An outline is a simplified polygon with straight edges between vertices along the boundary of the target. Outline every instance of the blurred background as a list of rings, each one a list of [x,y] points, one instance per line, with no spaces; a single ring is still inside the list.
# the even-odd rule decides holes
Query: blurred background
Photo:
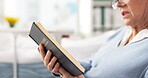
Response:
[[[0,77],[5,78],[54,78],[51,73],[51,72],[46,69],[42,62],[41,56],[39,54],[37,50],[37,46],[35,42],[28,37],[28,35],[32,22],[41,22],[41,23],[55,38],[60,44],[78,60],[84,60],[86,59],[96,52],[105,41],[111,35],[120,27],[124,25],[119,10],[113,10],[111,4],[111,0],[0,0]]]

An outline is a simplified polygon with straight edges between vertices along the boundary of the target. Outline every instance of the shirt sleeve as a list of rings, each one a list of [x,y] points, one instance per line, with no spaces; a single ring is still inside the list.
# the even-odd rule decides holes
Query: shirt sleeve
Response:
[[[142,75],[138,78],[148,78],[148,65],[141,74]]]
[[[144,76],[144,78],[148,78],[148,68]]]
[[[90,59],[86,59],[88,60],[79,61],[81,65],[85,68],[85,72],[84,73],[88,71],[91,67],[91,65],[92,61]]]

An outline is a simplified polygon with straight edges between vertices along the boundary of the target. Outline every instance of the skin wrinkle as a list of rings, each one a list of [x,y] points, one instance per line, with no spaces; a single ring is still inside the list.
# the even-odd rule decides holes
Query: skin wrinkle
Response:
[[[133,18],[132,19],[133,20],[133,25],[130,25],[133,28],[133,32],[135,32],[136,35],[138,32],[140,32],[142,29],[145,29],[143,28],[143,22],[141,21],[144,15],[143,14],[144,14],[145,9],[142,7],[137,10],[137,9],[133,9],[133,7],[128,7],[132,15]],[[139,17],[137,18],[137,13],[139,13],[139,9],[141,9],[141,12],[143,12],[141,15],[140,19]],[[138,4],[137,5],[144,5],[141,2],[140,3],[137,2]],[[129,0],[129,3],[130,3],[130,0]],[[131,3],[132,3],[132,2]],[[141,3],[141,4],[140,3]],[[128,5],[127,6],[128,6]]]
[[[147,15],[148,13],[148,0],[147,0],[144,12],[142,17],[143,19],[142,18],[143,27],[148,29],[148,19],[147,21],[148,17]],[[145,22],[144,23],[144,21],[145,21]]]
[[[145,5],[147,5],[143,8],[143,12],[141,18],[139,19],[142,19],[138,21],[140,21],[139,25],[138,23],[136,27],[135,25],[135,28],[133,29],[137,29],[137,31],[135,30],[133,31],[139,32],[143,29],[144,29],[148,28],[148,20],[147,22],[148,16],[147,18],[148,10],[148,0],[146,0]],[[140,5],[142,5],[141,3]],[[136,20],[135,23],[136,24]],[[134,15],[134,14],[133,13],[133,15]]]
[[[128,26],[132,27],[132,34],[129,39],[129,41],[133,39],[141,30],[146,29],[148,28],[148,19],[147,21],[148,17],[147,15],[148,13],[148,0],[142,0],[142,3],[141,0],[129,0],[125,5],[121,5],[118,1],[116,4],[116,5],[120,10],[121,11],[129,11],[130,13],[130,14],[129,18],[125,18],[124,21],[124,23]]]
[[[133,12],[132,10],[131,7],[128,7],[128,5],[127,5],[127,8],[129,8],[129,11],[130,11],[131,15],[133,15],[134,18],[136,18],[135,14]],[[134,24],[136,24],[136,21],[134,21]],[[134,27],[137,27],[137,26],[134,26]],[[130,0],[129,0],[130,3]],[[128,3],[127,4],[128,4]]]

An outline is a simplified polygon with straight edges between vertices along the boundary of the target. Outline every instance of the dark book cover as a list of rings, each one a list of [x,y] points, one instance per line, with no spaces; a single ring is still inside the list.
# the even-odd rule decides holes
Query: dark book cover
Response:
[[[38,45],[42,43],[44,46],[46,50],[50,50],[54,53],[52,54],[57,57],[58,61],[63,68],[71,74],[71,75],[76,76],[83,74],[85,70],[80,64],[80,63],[73,58],[67,51],[63,48],[62,47],[47,31],[47,29],[46,31],[40,23],[37,23],[33,22],[29,35]]]

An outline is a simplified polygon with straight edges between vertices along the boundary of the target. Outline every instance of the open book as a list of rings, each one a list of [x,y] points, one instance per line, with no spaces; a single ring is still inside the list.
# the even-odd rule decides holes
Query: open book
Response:
[[[29,33],[29,35],[38,45],[42,43],[44,46],[47,52],[47,50],[50,50],[54,53],[52,53],[56,58],[57,56],[58,61],[63,68],[71,74],[71,75],[76,76],[83,74],[85,70],[80,63],[67,52],[58,42],[54,39],[50,33],[48,33],[48,32],[38,21],[37,23],[33,22],[31,29]]]

